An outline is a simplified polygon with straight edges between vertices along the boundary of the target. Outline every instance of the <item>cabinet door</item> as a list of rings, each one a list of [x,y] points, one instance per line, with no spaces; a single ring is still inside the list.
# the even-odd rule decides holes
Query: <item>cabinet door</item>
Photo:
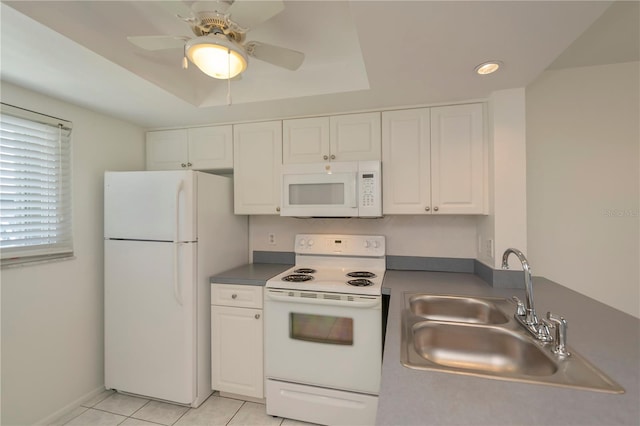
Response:
[[[188,130],[189,163],[191,163],[190,168],[196,170],[231,170],[233,167],[233,151],[232,128],[231,124],[224,126],[216,126],[210,127],[192,128]]]
[[[383,214],[425,214],[430,213],[431,184],[430,179],[430,118],[428,108],[382,112],[382,119]]]
[[[484,151],[483,109],[482,104],[469,104],[443,107],[431,108],[431,148],[432,210],[436,213],[461,214],[483,214],[485,168]]]
[[[263,345],[263,321],[261,309],[240,308],[214,305],[211,309],[212,349],[212,389],[258,398],[263,398],[264,394]]]
[[[147,170],[168,170],[185,169],[188,162],[188,134],[186,129],[177,129],[179,130],[155,131],[146,132],[146,166]]]
[[[330,160],[335,161],[381,160],[381,139],[380,116],[379,111],[374,113],[352,114],[336,116],[330,116],[330,143],[331,149]]]
[[[280,206],[282,151],[282,126],[281,121],[242,124],[234,126],[234,210],[236,214],[272,214],[279,215]]]
[[[329,160],[330,151],[329,140],[329,117],[313,117],[315,118],[283,120],[283,163],[307,163],[320,162]]]

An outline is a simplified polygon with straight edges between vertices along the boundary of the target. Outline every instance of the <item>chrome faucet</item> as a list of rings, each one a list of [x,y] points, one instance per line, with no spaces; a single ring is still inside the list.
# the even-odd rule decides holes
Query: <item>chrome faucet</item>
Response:
[[[557,316],[551,313],[552,312],[547,312],[547,320],[543,319],[542,321],[549,326],[555,328],[555,344],[553,348],[552,347],[552,352],[560,357],[564,358],[571,355],[567,349],[567,321],[561,316]]]
[[[526,329],[538,339],[547,342],[553,340],[549,328],[545,323],[540,321],[537,316],[534,305],[531,269],[525,256],[519,249],[509,248],[504,252],[502,259],[502,269],[509,269],[508,262],[509,255],[512,253],[516,255],[521,262],[524,274],[526,296],[524,308],[522,310],[522,302],[518,302],[518,308],[515,317],[521,324]]]

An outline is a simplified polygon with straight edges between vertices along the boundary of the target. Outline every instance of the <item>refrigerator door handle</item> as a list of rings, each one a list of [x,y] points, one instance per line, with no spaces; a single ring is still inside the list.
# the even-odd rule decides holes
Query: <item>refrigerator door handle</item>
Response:
[[[175,224],[173,248],[173,275],[174,273],[173,282],[174,296],[180,307],[183,304],[180,286],[179,271],[179,232],[180,224],[179,209],[180,193],[182,192],[183,184],[183,180],[180,180],[176,188],[175,217]]]

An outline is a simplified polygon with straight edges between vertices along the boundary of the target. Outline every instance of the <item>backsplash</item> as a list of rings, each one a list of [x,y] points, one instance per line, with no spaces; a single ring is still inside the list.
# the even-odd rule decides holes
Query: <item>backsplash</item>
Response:
[[[308,219],[273,216],[250,216],[250,252],[259,251],[293,252],[295,234],[303,233],[323,233],[385,235],[387,255],[402,256],[466,258],[477,259],[477,216],[435,216],[431,215],[419,216],[410,215],[404,216],[397,215],[374,219]]]

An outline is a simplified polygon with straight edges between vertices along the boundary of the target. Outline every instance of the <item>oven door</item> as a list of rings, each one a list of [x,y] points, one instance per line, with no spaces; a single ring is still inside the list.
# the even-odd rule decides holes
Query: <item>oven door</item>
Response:
[[[358,168],[357,163],[346,162],[341,164],[333,165],[313,164],[296,164],[283,166],[282,183],[282,195],[281,216],[324,217],[349,217],[358,216],[359,211],[357,191],[357,174]]]
[[[381,296],[362,296],[270,289],[265,290],[265,374],[267,378],[291,382],[377,395],[380,384],[382,350],[381,335]]]

